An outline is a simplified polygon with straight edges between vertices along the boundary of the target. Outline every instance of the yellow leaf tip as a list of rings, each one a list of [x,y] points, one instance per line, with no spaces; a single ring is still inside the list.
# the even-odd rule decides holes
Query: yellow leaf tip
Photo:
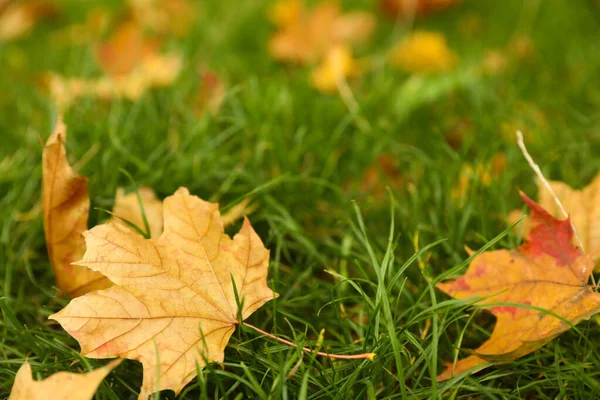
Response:
[[[376,358],[376,353],[366,353],[366,358],[370,361],[374,361],[375,356]]]
[[[190,194],[189,190],[185,187],[181,186],[183,187],[179,187],[175,193],[177,195],[190,195]]]

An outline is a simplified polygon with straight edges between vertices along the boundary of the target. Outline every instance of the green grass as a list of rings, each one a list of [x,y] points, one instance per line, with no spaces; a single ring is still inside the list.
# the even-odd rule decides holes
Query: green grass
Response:
[[[322,347],[337,353],[377,352],[375,361],[336,361],[315,357],[262,337],[247,328],[237,330],[225,352],[225,364],[206,366],[184,390],[179,398],[375,399],[394,398],[585,399],[600,396],[600,356],[593,341],[600,333],[597,322],[584,322],[530,355],[477,373],[436,383],[435,378],[447,363],[483,342],[493,327],[493,317],[462,302],[450,299],[433,287],[442,278],[466,269],[464,244],[477,250],[505,231],[508,211],[523,206],[518,188],[535,197],[534,177],[511,137],[517,127],[532,138],[529,149],[548,177],[581,188],[600,170],[600,8],[592,1],[466,1],[460,6],[405,27],[380,17],[376,38],[360,52],[380,59],[388,47],[410,29],[442,30],[461,60],[458,70],[441,77],[414,79],[378,64],[352,87],[360,108],[359,115],[350,114],[339,97],[320,94],[308,86],[307,69],[279,65],[268,58],[265,45],[273,28],[265,18],[268,1],[221,1],[197,6],[203,10],[190,36],[167,44],[185,54],[186,66],[173,87],[152,91],[135,103],[83,99],[65,114],[69,132],[68,150],[73,161],[80,160],[80,173],[89,177],[93,208],[110,209],[117,186],[132,187],[123,169],[164,198],[181,186],[224,207],[250,192],[260,206],[250,219],[272,254],[268,285],[281,295],[248,318],[250,323],[301,345],[315,347],[321,328],[326,329]],[[52,70],[71,75],[92,76],[98,70],[88,49],[82,46],[58,46],[50,42],[51,32],[82,17],[88,8],[99,2],[68,1],[66,11],[57,19],[42,23],[29,37],[0,46],[0,397],[7,396],[18,368],[27,357],[39,379],[60,370],[75,371],[99,366],[101,362],[79,356],[77,343],[57,325],[46,320],[66,303],[55,295],[54,280],[46,252],[41,214],[21,221],[19,215],[38,206],[41,195],[41,138],[49,136],[57,111],[34,83],[42,71]],[[230,89],[219,116],[195,118],[187,100],[199,88],[194,65],[201,60],[226,78]],[[519,35],[530,36],[535,51],[529,60],[514,63],[504,75],[489,77],[474,72],[489,48],[504,48]],[[490,185],[472,180],[461,208],[451,198],[452,189],[463,164],[488,162],[499,150],[507,154],[507,170]],[[103,382],[96,399],[135,399],[141,382],[141,365],[127,360]],[[392,155],[403,182],[381,176],[380,195],[360,188],[363,175],[383,151]],[[463,143],[453,149],[445,135],[462,121],[465,128]],[[516,248],[519,239],[509,230],[491,248]],[[479,18],[481,33],[462,34],[466,18]],[[372,8],[374,1],[344,1],[345,8]],[[91,226],[107,218],[106,212],[91,210]],[[160,398],[174,398],[167,391]]]

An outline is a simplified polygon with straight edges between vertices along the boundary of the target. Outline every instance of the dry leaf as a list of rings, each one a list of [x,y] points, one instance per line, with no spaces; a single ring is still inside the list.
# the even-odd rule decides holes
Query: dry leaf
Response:
[[[102,367],[86,373],[79,374],[68,372],[58,372],[41,381],[34,381],[31,366],[26,360],[17,373],[12,389],[9,400],[46,400],[50,398],[54,400],[91,400],[99,386],[108,374],[122,362],[122,358],[111,362]]]
[[[441,33],[422,31],[415,31],[395,46],[388,56],[390,64],[408,73],[430,73],[447,71],[451,69],[456,65],[458,58],[455,53],[448,48],[445,37]]]
[[[313,70],[311,77],[311,84],[318,90],[325,93],[332,93],[337,91],[340,86],[345,84],[346,79],[350,77],[359,75],[361,70],[357,61],[353,59],[350,48],[346,46],[336,46],[327,53],[322,63]]]
[[[338,45],[358,43],[367,40],[373,32],[375,25],[375,19],[372,14],[364,12],[343,13],[337,3],[325,1],[318,4],[309,11],[305,10],[302,3],[294,0],[285,0],[275,4],[270,14],[271,18],[280,30],[274,34],[269,43],[269,53],[271,57],[277,60],[298,63],[317,62],[333,47]]]
[[[140,400],[157,391],[169,389],[177,393],[196,375],[197,365],[203,366],[207,362],[223,362],[224,349],[238,322],[238,312],[243,320],[277,295],[266,286],[269,258],[269,254],[247,219],[233,240],[225,234],[217,204],[209,203],[189,194],[188,189],[180,188],[175,194],[165,199],[163,204],[164,231],[158,240],[146,239],[119,224],[110,223],[98,226],[85,233],[87,251],[79,264],[104,274],[116,284],[107,290],[91,293],[73,300],[67,307],[50,317],[58,322],[80,343],[82,354],[94,358],[123,357],[138,360],[143,364],[144,374]],[[238,311],[232,280],[238,292],[238,297],[244,306]]]
[[[61,109],[66,109],[81,97],[88,96],[97,97],[105,99],[118,98],[124,98],[135,100],[142,96],[147,90],[157,87],[165,87],[171,85],[178,75],[182,66],[182,60],[180,55],[175,53],[158,54],[159,43],[155,40],[144,35],[140,27],[129,21],[121,25],[109,40],[97,47],[97,59],[105,74],[103,77],[86,79],[78,78],[67,78],[54,74],[48,74],[47,79],[48,90]]]
[[[460,0],[380,0],[380,6],[388,15],[403,17],[422,16],[442,10],[460,2]]]
[[[575,190],[563,182],[557,181],[549,181],[551,187],[567,212],[574,226],[586,252],[591,253],[600,250],[600,172],[583,190]],[[537,180],[539,190],[538,199],[541,206],[549,212],[552,216],[560,218],[564,216],[550,193],[543,183]],[[525,218],[523,226],[514,226],[517,231],[522,230],[523,236],[527,236],[531,229],[531,223],[529,218]],[[508,219],[511,224],[517,222],[522,216],[520,210],[513,210]],[[573,244],[578,246],[578,242],[574,239]]]
[[[43,180],[42,197],[45,235],[50,259],[55,274],[58,287],[70,296],[75,297],[83,294],[91,290],[108,288],[111,284],[102,274],[92,271],[86,267],[71,265],[72,261],[80,260],[86,248],[82,234],[87,228],[88,213],[90,204],[87,179],[75,173],[67,161],[65,145],[66,137],[66,127],[59,117],[54,130],[44,147],[43,156]]]
[[[527,242],[517,249],[488,251],[481,254],[472,261],[465,275],[457,280],[438,284],[438,288],[457,299],[485,297],[476,304],[489,305],[488,309],[496,316],[497,321],[490,338],[469,356],[448,367],[437,379],[443,380],[471,369],[479,370],[485,368],[485,362],[514,360],[537,349],[570,328],[570,324],[576,324],[600,311],[600,294],[595,292],[587,283],[593,268],[593,257],[584,254],[572,244],[573,231],[569,220],[559,221],[522,193],[523,198],[530,208],[533,227]],[[534,307],[548,311],[568,321],[564,322],[550,313],[526,307]],[[525,307],[511,305],[520,304]],[[497,303],[511,303],[505,305]]]
[[[114,77],[126,75],[132,72],[140,61],[151,57],[157,53],[160,46],[157,40],[147,37],[138,25],[131,22],[127,22],[120,25],[109,39],[105,42],[99,45],[95,52],[99,63],[105,74]]]
[[[132,223],[143,231],[145,230],[145,226],[138,196],[136,191],[125,195],[123,188],[117,188],[115,203],[112,212],[117,222],[121,222],[121,218]],[[163,208],[162,201],[157,198],[153,190],[148,187],[140,187],[138,191],[140,197],[144,208],[144,212],[150,231],[150,238],[158,239],[163,230]]]

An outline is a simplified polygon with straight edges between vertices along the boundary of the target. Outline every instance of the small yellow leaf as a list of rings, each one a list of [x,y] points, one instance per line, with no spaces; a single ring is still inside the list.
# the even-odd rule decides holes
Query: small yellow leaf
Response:
[[[234,239],[225,234],[217,204],[209,203],[189,194],[188,189],[180,188],[175,194],[165,199],[163,204],[164,230],[159,239],[147,239],[120,224],[110,223],[98,226],[85,233],[87,250],[79,264],[105,274],[116,285],[106,290],[90,293],[73,300],[67,307],[49,318],[57,321],[80,343],[82,354],[92,358],[123,357],[141,361],[144,369],[140,400],[157,391],[170,389],[178,393],[196,375],[197,367],[209,362],[223,362],[224,349],[238,322],[238,312],[244,320],[265,303],[277,296],[266,284],[269,260],[269,253],[247,219]],[[243,308],[239,310],[232,278]]]
[[[272,5],[268,12],[269,20],[278,27],[285,27],[290,26],[298,21],[301,17],[305,10],[303,1],[299,0],[279,0]]]
[[[91,400],[100,384],[108,374],[122,362],[122,358],[112,361],[104,366],[89,372],[79,374],[68,372],[58,372],[43,380],[37,382],[33,379],[31,367],[29,363],[25,361],[17,373],[12,389],[9,400]]]
[[[347,46],[336,46],[327,53],[323,62],[313,70],[311,77],[311,84],[318,90],[325,93],[332,93],[338,90],[339,87],[344,84],[347,78],[361,74],[358,62],[353,59],[351,51]]]
[[[108,287],[112,284],[102,274],[92,271],[86,267],[73,265],[71,263],[81,258],[85,249],[85,243],[82,234],[87,228],[87,224],[90,201],[89,199],[87,179],[75,173],[67,161],[65,145],[66,135],[66,127],[59,117],[54,130],[44,147],[43,160],[42,204],[44,219],[44,227],[49,256],[55,274],[58,287],[70,296],[75,297],[83,294],[89,291]]]
[[[121,25],[109,40],[97,47],[97,60],[105,74],[103,77],[86,79],[78,78],[66,78],[56,74],[48,74],[47,79],[49,94],[63,110],[69,107],[78,99],[85,96],[98,97],[102,99],[123,98],[135,100],[142,96],[146,91],[152,88],[170,86],[178,76],[182,66],[182,57],[176,53],[158,54],[159,42],[146,36],[142,31],[141,27],[131,22],[126,22]]]
[[[422,31],[416,31],[396,45],[389,54],[389,60],[391,64],[408,73],[426,73],[443,72],[449,70],[455,66],[458,60],[457,55],[448,48],[445,37],[441,33]]]

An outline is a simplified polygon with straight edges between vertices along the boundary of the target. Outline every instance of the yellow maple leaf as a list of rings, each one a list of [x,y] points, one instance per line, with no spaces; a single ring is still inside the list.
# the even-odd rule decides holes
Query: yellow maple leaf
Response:
[[[169,389],[177,393],[196,375],[197,365],[203,366],[207,362],[223,362],[224,349],[238,322],[238,315],[245,319],[265,303],[277,296],[266,284],[269,254],[247,219],[234,239],[225,234],[217,204],[209,203],[189,194],[188,189],[180,188],[175,194],[165,199],[163,204],[164,230],[159,239],[146,239],[119,224],[111,223],[100,225],[85,233],[87,249],[83,259],[77,263],[106,275],[116,285],[108,289],[90,293],[75,299],[64,309],[49,318],[57,321],[80,343],[82,354],[92,358],[126,357],[142,362],[144,370],[140,400],[157,391]],[[244,306],[239,310],[235,295]]]
[[[598,173],[594,179],[584,188],[581,190],[572,189],[569,185],[560,181],[549,181],[550,186],[568,214],[584,247],[585,251],[591,253],[600,250],[600,173]],[[538,198],[539,204],[555,217],[562,218],[563,214],[551,194],[542,182],[538,180],[537,183],[539,189]],[[531,222],[529,216],[523,220],[523,226],[516,226],[515,229],[519,231],[522,230],[522,235],[527,236],[531,230]],[[508,219],[511,224],[516,222],[521,218],[522,214],[520,210],[513,210],[509,215]],[[578,246],[578,241],[574,237],[574,244]]]
[[[455,66],[458,60],[457,55],[448,48],[445,37],[441,33],[424,31],[415,31],[395,46],[388,55],[389,61],[392,65],[408,73],[428,73],[441,72],[449,70]]]
[[[112,284],[101,274],[82,266],[72,265],[72,262],[80,259],[84,253],[85,245],[82,233],[86,230],[90,203],[87,178],[79,175],[71,168],[66,157],[66,126],[59,117],[54,130],[44,147],[43,158],[42,205],[43,210],[45,235],[49,256],[55,275],[58,287],[73,298],[91,290],[107,288]]]
[[[100,384],[108,374],[122,362],[122,358],[111,362],[102,367],[86,373],[79,374],[68,372],[58,372],[41,381],[36,381],[33,379],[31,366],[26,360],[17,373],[9,398],[9,400],[46,400],[50,398],[54,400],[91,400]]]
[[[352,53],[349,47],[345,46],[335,46],[326,55],[322,63],[313,70],[311,77],[311,84],[320,91],[327,93],[332,93],[338,90],[339,86],[344,84],[347,78],[359,75],[361,70],[358,62],[352,57]]]

